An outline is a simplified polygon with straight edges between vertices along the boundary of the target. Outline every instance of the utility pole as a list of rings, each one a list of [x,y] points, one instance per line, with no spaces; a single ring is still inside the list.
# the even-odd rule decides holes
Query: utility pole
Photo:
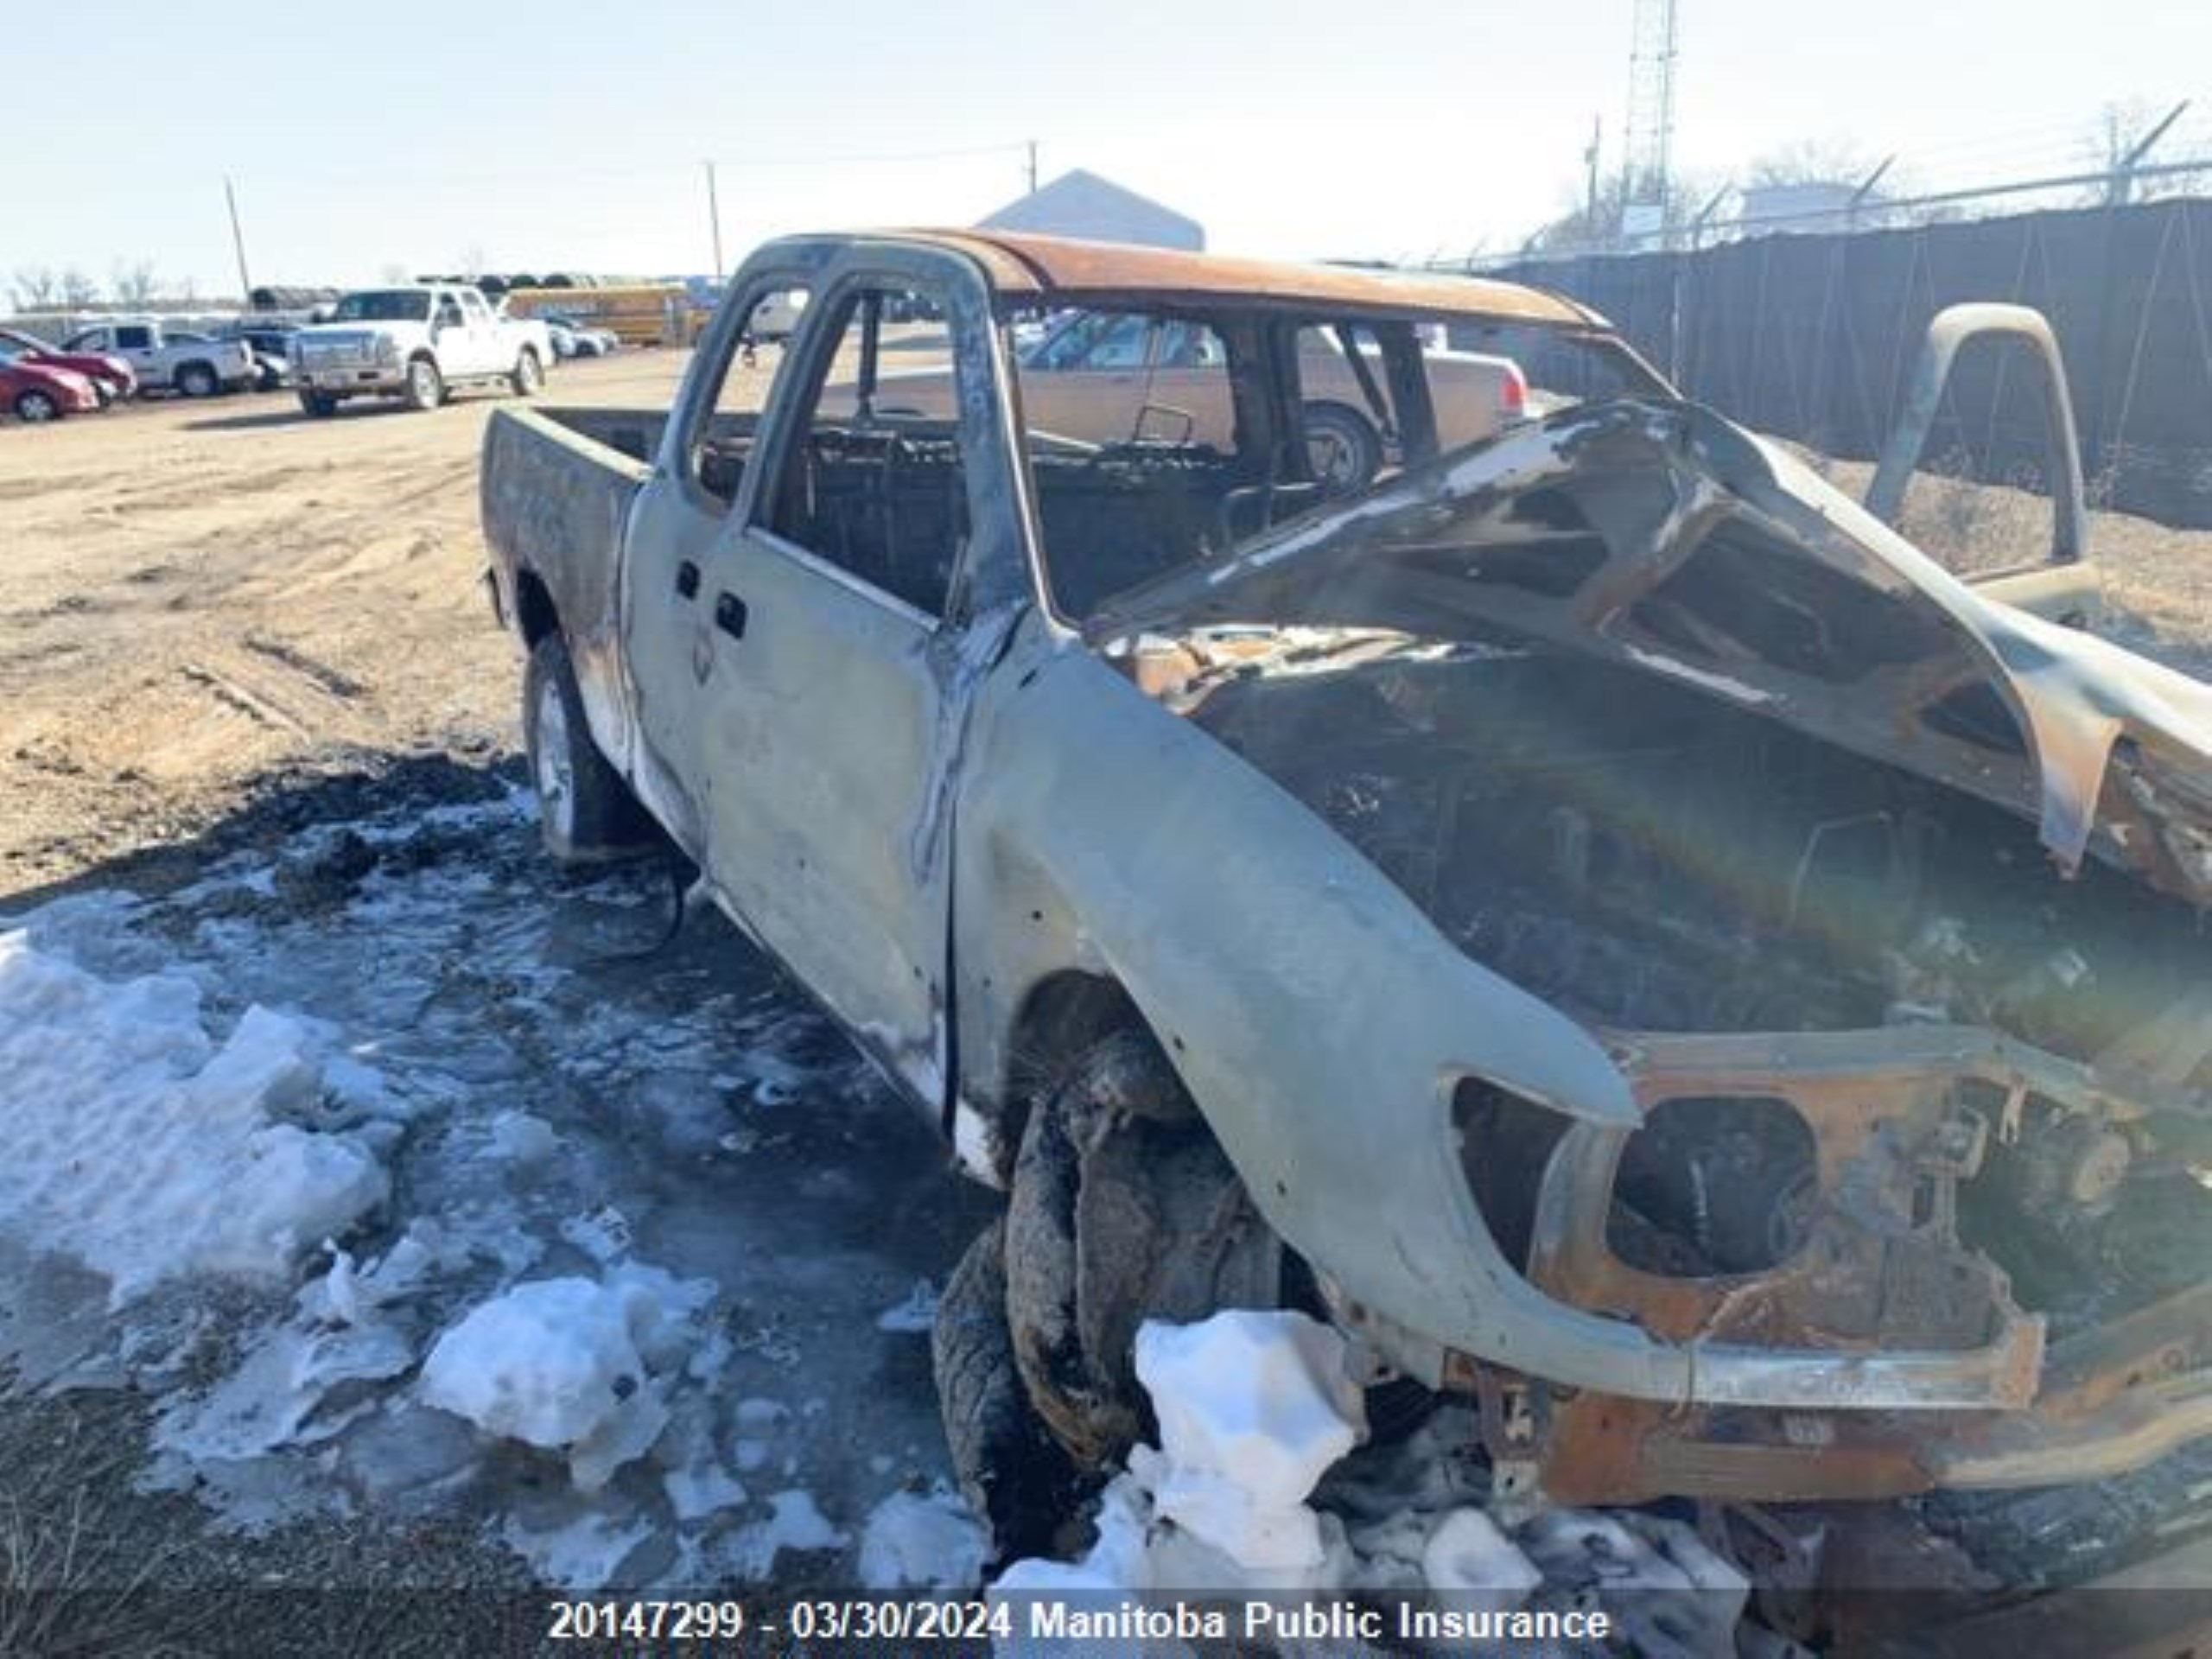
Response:
[[[242,302],[250,308],[251,304],[251,284],[232,181],[226,175],[224,186],[240,286]]]
[[[713,264],[715,280],[718,284],[723,281],[725,273],[723,247],[719,212],[715,164],[710,158],[703,163],[705,175],[712,241]]]
[[[1033,138],[1027,142],[1027,175],[1028,193],[1033,195],[1038,188],[1038,142]]]
[[[1599,194],[1599,168],[1602,134],[1602,113],[1594,115],[1591,138],[1584,154],[1586,179],[1586,237],[1595,237]]]

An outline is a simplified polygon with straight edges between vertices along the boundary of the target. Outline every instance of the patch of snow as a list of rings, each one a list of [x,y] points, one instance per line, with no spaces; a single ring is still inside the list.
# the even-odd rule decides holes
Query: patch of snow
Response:
[[[1338,1332],[1300,1313],[1238,1310],[1186,1327],[1147,1321],[1135,1344],[1136,1373],[1154,1402],[1162,1436],[1154,1491],[1158,1513],[1249,1569],[1299,1569],[1318,1566],[1325,1555],[1316,1514],[1304,1503],[1322,1475],[1364,1434],[1363,1396],[1346,1372],[1344,1340]]]
[[[1449,1408],[1402,1446],[1365,1456],[1366,1470],[1340,1469],[1315,1491],[1326,1464],[1350,1450],[1359,1427],[1358,1395],[1344,1382],[1341,1338],[1300,1315],[1227,1313],[1185,1328],[1147,1324],[1139,1336],[1138,1369],[1162,1428],[1160,1448],[1140,1446],[1100,1496],[1093,1546],[1077,1561],[1027,1559],[1010,1565],[987,1592],[997,1602],[1029,1597],[1080,1598],[1095,1609],[1166,1591],[1332,1595],[1363,1592],[1437,1599],[1460,1611],[1601,1606],[1614,1618],[1624,1650],[1676,1659],[1732,1653],[1749,1588],[1744,1575],[1681,1522],[1637,1512],[1546,1511],[1510,1533],[1476,1503],[1445,1453],[1444,1440],[1472,1433],[1465,1411]]]
[[[511,1516],[503,1526],[501,1535],[509,1547],[524,1558],[542,1579],[573,1591],[593,1591],[609,1584],[626,1559],[653,1536],[654,1529],[649,1520],[638,1518],[626,1524],[604,1513],[590,1510],[562,1525],[535,1530]]]
[[[1428,1587],[1452,1594],[1456,1605],[1484,1606],[1503,1611],[1516,1608],[1543,1582],[1544,1574],[1484,1510],[1470,1508],[1452,1511],[1427,1535],[1421,1552],[1422,1575]]]
[[[664,1378],[681,1367],[696,1338],[690,1319],[713,1296],[714,1286],[704,1281],[679,1281],[656,1269],[633,1265],[613,1270],[601,1282],[571,1276],[519,1284],[476,1307],[439,1338],[423,1367],[421,1390],[423,1402],[465,1418],[488,1433],[567,1452],[575,1484],[587,1492],[602,1487],[618,1467],[646,1452],[669,1421]]]
[[[358,1400],[351,1412],[311,1423],[327,1398],[346,1382],[376,1382],[397,1376],[415,1363],[414,1350],[399,1331],[380,1324],[310,1329],[296,1323],[280,1326],[251,1346],[240,1367],[200,1399],[175,1402],[164,1412],[153,1436],[156,1446],[198,1464],[261,1457],[288,1445],[311,1445],[329,1438],[377,1403],[372,1397]]]
[[[753,1434],[772,1432],[787,1421],[791,1415],[791,1408],[782,1402],[759,1396],[751,1396],[740,1400],[734,1412],[736,1425],[741,1431]]]
[[[512,1110],[500,1113],[493,1121],[493,1147],[501,1156],[515,1163],[527,1164],[540,1161],[557,1150],[559,1141],[551,1126],[543,1119],[531,1114]]]
[[[622,1211],[610,1205],[591,1212],[565,1219],[560,1225],[561,1237],[604,1267],[625,1256],[632,1246],[632,1230]]]
[[[739,1469],[746,1472],[755,1472],[766,1465],[772,1456],[772,1449],[766,1442],[751,1439],[741,1439],[734,1443],[732,1451],[733,1459]]]
[[[119,1306],[165,1280],[199,1274],[281,1281],[305,1249],[346,1230],[386,1199],[389,1183],[378,1159],[357,1139],[277,1121],[315,1109],[323,1082],[312,1035],[302,1023],[258,1006],[249,1007],[219,1048],[202,1028],[197,987],[169,972],[112,983],[33,946],[26,932],[0,933],[0,1224],[35,1246],[74,1255],[110,1280],[111,1306]]]
[[[750,1497],[746,1487],[717,1464],[707,1463],[669,1471],[663,1476],[663,1487],[672,1513],[680,1522],[698,1520],[721,1510],[746,1503]]]
[[[938,1301],[937,1293],[929,1280],[916,1281],[906,1299],[880,1313],[876,1321],[877,1328],[887,1332],[926,1334],[931,1331],[935,1322]]]
[[[926,1493],[901,1491],[889,1495],[870,1513],[861,1528],[858,1568],[861,1587],[880,1591],[910,1588],[960,1592],[977,1584],[989,1550],[988,1535],[957,1494],[941,1485]]]
[[[810,1493],[803,1489],[789,1489],[771,1496],[771,1516],[745,1527],[718,1543],[718,1565],[736,1578],[750,1582],[765,1581],[773,1573],[778,1558],[785,1552],[805,1553],[841,1549],[849,1542],[849,1535],[834,1526],[821,1512]]]
[[[1632,1511],[1602,1512],[1561,1510],[1538,1515],[1522,1530],[1522,1539],[1534,1564],[1574,1603],[1606,1606],[1618,1617],[1628,1649],[1662,1658],[1734,1652],[1733,1634],[1749,1596],[1749,1580],[1681,1522]]]
[[[909,1471],[946,1472],[924,1374],[903,1368],[879,1393],[830,1386],[880,1363],[885,1293],[947,1270],[938,1241],[849,1241],[839,1217],[904,1192],[913,1160],[830,1168],[823,1124],[880,1108],[889,1134],[911,1130],[863,1061],[713,922],[687,935],[677,973],[634,969],[601,955],[652,883],[613,872],[578,888],[543,874],[510,800],[427,812],[412,798],[375,817],[312,828],[207,869],[200,882],[143,898],[110,890],[12,910],[0,931],[21,931],[0,1008],[0,1357],[29,1383],[135,1389],[152,1402],[149,1485],[193,1494],[224,1528],[251,1531],[312,1516],[376,1529],[396,1518],[485,1517],[545,1576],[569,1584],[709,1582],[727,1553],[787,1573],[793,1548],[836,1548],[836,1578],[856,1575],[860,1531],[765,1491],[810,1490],[833,1516],[859,1516]],[[620,1328],[636,1357],[634,1406],[618,1402],[582,1440],[547,1448],[574,1476],[545,1479],[544,1457],[426,1400],[425,1356],[522,1281],[565,1274],[624,1301],[641,1295],[677,1316]],[[297,1144],[350,1148],[388,1196],[377,1216],[302,1205],[257,1235],[245,1224],[304,1183],[278,1156]],[[124,1129],[83,1142],[35,1213],[19,1208],[35,1172],[61,1169],[50,1125],[86,1136],[135,1102],[180,1142]],[[100,1199],[149,1161],[166,1191],[188,1185],[218,1216],[206,1241],[159,1204]],[[522,1410],[538,1354],[479,1355],[477,1408]],[[270,1133],[270,1157],[200,1158],[204,1129],[236,1114]],[[719,1319],[700,1318],[719,1281],[746,1291]],[[732,1402],[794,1376],[792,1404]],[[65,964],[84,976],[69,1007],[50,1001]],[[123,1254],[60,1249],[71,1228]],[[778,1208],[820,1184],[834,1205]],[[257,1294],[201,1281],[238,1272]],[[680,1281],[634,1265],[633,1251],[679,1273]]]

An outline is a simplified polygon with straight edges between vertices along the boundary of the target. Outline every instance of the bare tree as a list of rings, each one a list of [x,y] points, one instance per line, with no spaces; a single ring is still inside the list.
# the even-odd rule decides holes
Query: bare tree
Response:
[[[1847,140],[1798,140],[1760,155],[1745,166],[1740,182],[1745,188],[1760,188],[1812,184],[1856,186],[1873,171],[1875,162]]]
[[[1624,170],[1601,180],[1594,202],[1578,191],[1573,206],[1533,233],[1522,245],[1525,252],[1560,255],[1618,251],[1630,243],[1624,223],[1630,196],[1630,181]],[[1686,226],[1713,193],[1715,181],[1704,175],[1677,174],[1670,180],[1662,208],[1662,223],[1669,232]]]
[[[14,303],[21,309],[34,311],[51,308],[58,302],[60,294],[60,279],[50,266],[21,266],[13,274],[10,284]]]
[[[118,262],[112,271],[111,291],[118,303],[141,308],[150,303],[158,291],[158,281],[153,262],[143,259],[130,262]]]
[[[59,280],[59,296],[60,303],[67,308],[79,309],[93,305],[99,297],[99,284],[79,268],[72,266],[64,270]]]

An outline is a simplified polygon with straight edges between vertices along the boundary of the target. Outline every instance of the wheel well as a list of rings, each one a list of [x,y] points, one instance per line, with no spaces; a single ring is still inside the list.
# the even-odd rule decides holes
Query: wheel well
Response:
[[[180,378],[194,370],[201,371],[213,378],[216,372],[212,363],[204,359],[188,359],[178,364],[172,372],[173,378]]]
[[[560,631],[559,618],[549,589],[537,574],[526,569],[518,572],[515,582],[515,614],[525,645],[533,646],[544,636]]]
[[[1120,984],[1109,977],[1069,969],[1052,975],[1031,988],[1016,1017],[1007,1048],[1008,1065],[1000,1116],[1001,1143],[1009,1150],[1019,1144],[1032,1104],[1040,1093],[1058,1081],[1070,1061],[1116,1030],[1150,1028],[1143,1015]]]
[[[408,360],[410,364],[419,362],[428,362],[435,368],[438,365],[434,353],[427,348],[418,346],[410,353]]]
[[[1344,416],[1370,432],[1376,430],[1374,421],[1357,409],[1339,400],[1328,398],[1306,399],[1302,405],[1305,413],[1309,416],[1316,411]]]

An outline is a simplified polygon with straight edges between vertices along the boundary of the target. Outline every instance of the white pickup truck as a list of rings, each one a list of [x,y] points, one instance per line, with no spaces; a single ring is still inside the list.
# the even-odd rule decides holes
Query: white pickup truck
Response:
[[[329,321],[302,329],[294,338],[293,378],[302,409],[314,416],[327,416],[349,397],[398,397],[417,410],[435,408],[458,385],[504,384],[523,397],[540,391],[555,354],[549,330],[542,321],[511,319],[494,312],[478,289],[436,283],[351,292],[337,302]]]
[[[115,356],[129,363],[143,391],[168,391],[195,398],[241,389],[254,383],[257,369],[251,350],[239,341],[213,340],[202,334],[168,331],[156,320],[136,320],[107,323],[77,332],[62,343],[65,352]]]

